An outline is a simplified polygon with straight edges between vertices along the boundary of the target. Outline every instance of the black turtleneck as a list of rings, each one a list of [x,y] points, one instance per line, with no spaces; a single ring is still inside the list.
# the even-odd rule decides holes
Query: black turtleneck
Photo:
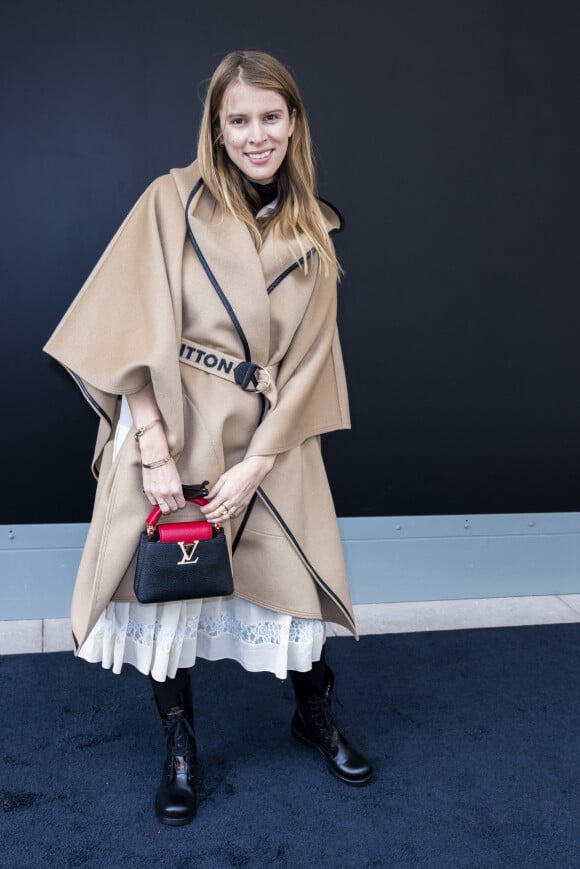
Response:
[[[267,184],[261,184],[248,179],[260,198],[261,203],[260,208],[264,207],[273,201],[277,196],[277,183],[275,180]]]

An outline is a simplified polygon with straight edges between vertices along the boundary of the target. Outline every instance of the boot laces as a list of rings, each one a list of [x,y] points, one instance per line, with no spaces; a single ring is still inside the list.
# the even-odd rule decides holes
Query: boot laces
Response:
[[[193,780],[195,776],[195,742],[194,733],[190,723],[185,716],[172,718],[168,723],[167,740],[168,749],[167,758],[167,780],[171,782],[175,773],[187,772],[188,778]]]
[[[319,738],[326,744],[329,749],[336,749],[335,741],[339,734],[335,723],[329,698],[325,696],[323,697],[313,697],[309,698],[309,707],[312,721],[318,733]]]
[[[168,737],[171,747],[172,756],[184,756],[191,750],[194,739],[194,732],[185,715],[174,720],[170,725]]]

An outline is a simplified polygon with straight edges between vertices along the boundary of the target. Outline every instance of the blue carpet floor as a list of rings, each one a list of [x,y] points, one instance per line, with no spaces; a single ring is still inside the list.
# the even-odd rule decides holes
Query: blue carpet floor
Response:
[[[151,807],[163,760],[163,740],[146,679],[128,666],[120,678],[65,653],[0,657],[1,742],[0,755],[0,866],[20,869],[43,867],[172,867],[176,869],[236,867],[326,867],[368,869],[377,867],[580,868],[580,625],[547,626],[430,633],[328,640],[328,658],[337,675],[337,717],[345,730],[374,761],[377,780],[367,788],[351,789],[332,779],[318,755],[289,739],[292,687],[266,674],[247,674],[233,662],[199,663],[193,670],[198,738],[202,762],[203,792],[197,819],[187,828],[166,828],[157,823]]]

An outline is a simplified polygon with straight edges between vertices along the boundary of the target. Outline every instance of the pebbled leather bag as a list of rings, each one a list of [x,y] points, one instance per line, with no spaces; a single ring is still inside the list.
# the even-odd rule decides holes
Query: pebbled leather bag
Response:
[[[157,523],[162,513],[157,505],[146,518],[146,530],[140,535],[134,584],[134,590],[138,601],[142,603],[155,603],[231,595],[233,591],[233,579],[225,534],[222,526],[203,521]],[[186,500],[202,505],[206,503],[207,487],[205,483],[200,485],[183,485],[183,492]]]

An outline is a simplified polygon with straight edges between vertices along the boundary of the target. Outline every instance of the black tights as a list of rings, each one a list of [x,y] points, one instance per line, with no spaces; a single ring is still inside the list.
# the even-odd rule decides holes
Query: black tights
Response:
[[[323,691],[325,680],[326,663],[325,656],[325,646],[322,647],[320,661],[313,662],[311,671],[302,672],[296,671],[290,671],[291,679],[295,690],[298,685],[304,688],[310,688],[316,690]]]
[[[161,712],[166,712],[183,704],[183,699],[186,693],[191,690],[190,685],[190,671],[186,668],[181,668],[177,670],[174,678],[168,678],[163,682],[158,682],[149,675],[156,701]],[[316,690],[322,690],[324,686],[324,681],[326,665],[325,658],[325,647],[323,646],[320,660],[312,663],[312,669],[306,672],[290,671],[291,678],[294,688],[297,683],[303,686],[310,686]]]
[[[176,707],[184,706],[184,698],[187,692],[191,691],[190,672],[188,668],[181,668],[177,670],[174,678],[166,678],[164,682],[155,681],[150,673],[149,678],[152,686],[155,699],[160,712],[165,713]]]

